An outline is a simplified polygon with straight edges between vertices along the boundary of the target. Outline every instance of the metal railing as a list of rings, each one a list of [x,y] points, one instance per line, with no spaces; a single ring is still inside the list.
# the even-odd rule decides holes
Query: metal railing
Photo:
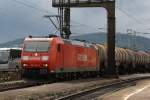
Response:
[[[98,3],[110,1],[116,1],[114,0],[54,0],[52,1],[53,5],[58,5],[62,4],[60,5],[67,4],[77,4],[90,3]]]

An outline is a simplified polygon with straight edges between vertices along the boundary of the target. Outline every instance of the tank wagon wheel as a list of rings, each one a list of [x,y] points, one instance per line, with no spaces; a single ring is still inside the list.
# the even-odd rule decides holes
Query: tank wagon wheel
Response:
[[[148,73],[149,71],[149,65],[147,64],[145,64],[145,73]]]
[[[119,65],[119,75],[122,75],[128,73],[124,70],[126,70],[122,64],[120,67]]]
[[[129,64],[128,65],[128,74],[132,74],[136,72],[133,70],[135,70],[132,65],[131,63]]]
[[[142,65],[144,66],[144,73],[147,73],[147,66],[146,65]]]
[[[132,74],[134,73],[133,69],[134,70],[131,64],[126,63],[122,66],[124,66],[124,70],[126,73],[124,74],[129,74],[127,75]]]
[[[150,65],[146,64],[145,67],[146,65],[146,72],[149,73],[150,71],[150,67],[149,69]]]

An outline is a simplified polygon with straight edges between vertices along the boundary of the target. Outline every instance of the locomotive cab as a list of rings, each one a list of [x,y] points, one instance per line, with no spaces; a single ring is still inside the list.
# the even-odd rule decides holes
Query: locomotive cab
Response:
[[[47,72],[47,70],[49,63],[48,64],[49,60],[49,56],[51,45],[52,38],[36,38],[28,37],[30,38],[25,38],[23,47],[22,58],[21,60],[23,69],[26,71],[28,70],[41,71],[39,72],[43,73]]]

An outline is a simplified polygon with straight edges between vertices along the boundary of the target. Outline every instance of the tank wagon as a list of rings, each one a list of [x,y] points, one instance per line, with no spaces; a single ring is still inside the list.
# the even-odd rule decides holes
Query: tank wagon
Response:
[[[104,45],[100,44],[93,44],[79,41],[63,39],[59,37],[36,38],[31,37],[27,37],[24,41],[22,54],[21,61],[22,66],[26,75],[30,73],[37,73],[41,75],[62,76],[60,77],[80,76],[99,75],[104,71],[107,64],[106,52],[106,48]],[[116,47],[115,52],[116,67],[118,70],[120,74],[129,73],[137,71],[142,72],[148,71],[150,67],[150,55],[147,53],[143,51],[134,51],[127,49]]]

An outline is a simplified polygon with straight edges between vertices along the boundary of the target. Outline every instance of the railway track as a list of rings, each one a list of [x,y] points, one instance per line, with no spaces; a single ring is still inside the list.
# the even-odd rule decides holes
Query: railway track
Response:
[[[11,70],[2,70],[1,68],[0,73],[0,83],[4,82],[13,81],[21,80],[22,76],[21,75],[21,71]]]
[[[121,80],[117,82],[109,83],[105,85],[101,86],[97,86],[93,88],[87,90],[81,91],[77,93],[67,95],[54,99],[57,100],[97,100],[96,98],[102,95],[106,94],[110,92],[117,91],[124,88],[131,86],[136,85],[136,81],[137,81],[150,78],[150,76],[144,76],[142,77],[138,77],[129,79]]]
[[[45,80],[41,81],[37,81],[25,80],[18,80],[20,81],[16,81],[6,82],[0,83],[0,92],[4,92],[5,91],[18,89],[30,87],[35,86],[40,86],[40,85],[53,83],[53,81],[47,81],[49,80],[43,81]]]
[[[128,86],[135,85],[136,83],[136,81],[144,79],[150,78],[150,75],[143,75],[145,76],[133,77],[126,79],[119,79],[116,81],[110,82],[103,85],[101,83],[100,87],[99,85],[92,87],[91,87],[86,90],[76,93],[67,95],[68,94],[60,95],[62,96],[64,97],[57,96],[60,98],[54,98],[57,100],[90,100],[94,98],[107,93],[111,91],[116,91],[122,88],[124,88]],[[53,82],[55,81],[43,80],[41,81],[37,80],[39,81],[25,80],[21,80],[19,81],[14,81],[10,82],[0,83],[0,92],[4,92],[4,91],[20,89],[29,87],[38,86],[45,84],[55,83]],[[45,98],[43,98],[43,100],[45,99]],[[46,100],[50,100],[48,99],[46,99]],[[49,97],[45,97],[47,98]]]

